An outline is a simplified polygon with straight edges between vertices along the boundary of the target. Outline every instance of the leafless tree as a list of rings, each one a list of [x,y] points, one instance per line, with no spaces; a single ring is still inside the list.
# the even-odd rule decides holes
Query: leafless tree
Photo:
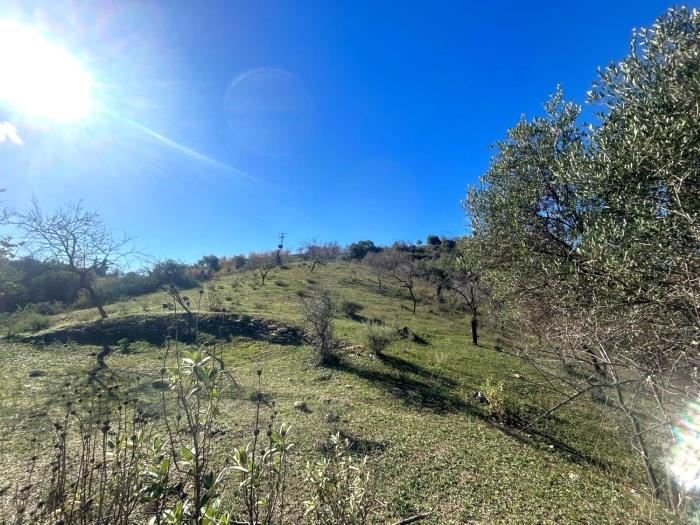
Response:
[[[424,271],[421,261],[410,252],[395,248],[385,251],[386,271],[392,277],[403,287],[407,290],[413,303],[412,313],[416,314],[417,300],[415,289],[417,279],[423,275]]]
[[[340,247],[337,242],[330,242],[318,243],[315,240],[304,242],[301,252],[303,257],[307,260],[312,262],[311,270],[309,271],[313,272],[317,264],[324,265],[327,263],[337,259],[340,254]]]
[[[366,254],[362,260],[362,263],[373,270],[377,279],[378,286],[381,290],[383,283],[382,278],[390,267],[389,260],[388,262],[389,256],[385,251],[374,251]]]
[[[263,286],[265,285],[265,279],[271,270],[278,266],[278,257],[279,253],[274,251],[269,251],[265,252],[253,252],[248,255],[248,267],[253,270],[258,272]]]
[[[471,325],[472,341],[474,345],[478,345],[478,311],[485,289],[482,283],[482,271],[478,259],[477,251],[471,247],[473,239],[467,237],[460,239],[458,245],[458,254],[451,260],[451,264],[447,271],[447,286],[454,292],[463,299],[471,315]]]
[[[14,226],[20,233],[24,248],[31,256],[39,260],[65,265],[66,269],[78,275],[81,288],[87,291],[91,301],[103,319],[108,318],[102,302],[93,286],[94,277],[102,275],[109,269],[119,268],[126,262],[128,257],[135,254],[129,236],[115,237],[110,229],[104,225],[98,214],[84,209],[81,201],[58,208],[53,214],[45,215],[37,201],[33,199],[27,212],[14,211],[9,214],[8,223]]]

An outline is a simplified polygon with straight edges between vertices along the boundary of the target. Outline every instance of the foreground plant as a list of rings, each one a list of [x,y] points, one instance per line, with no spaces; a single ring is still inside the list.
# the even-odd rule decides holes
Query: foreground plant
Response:
[[[340,434],[334,434],[330,439],[327,456],[318,462],[307,464],[306,479],[313,491],[311,499],[304,502],[306,516],[312,525],[363,525],[371,523],[378,505],[377,500],[373,498],[370,486],[370,472],[367,465],[367,456],[358,462],[351,456],[349,440],[341,438]]]

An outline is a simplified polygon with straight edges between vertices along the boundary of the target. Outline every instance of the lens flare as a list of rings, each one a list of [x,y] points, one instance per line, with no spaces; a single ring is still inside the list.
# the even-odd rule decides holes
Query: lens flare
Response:
[[[700,403],[695,402],[690,404],[687,411],[674,429],[676,441],[671,450],[668,462],[668,467],[678,484],[687,490],[693,492],[700,490]]]

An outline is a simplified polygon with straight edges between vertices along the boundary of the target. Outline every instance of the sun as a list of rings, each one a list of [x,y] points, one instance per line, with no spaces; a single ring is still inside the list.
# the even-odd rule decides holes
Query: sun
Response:
[[[95,83],[91,76],[79,61],[67,51],[59,46],[50,42],[37,32],[12,21],[0,20],[0,109],[6,104],[25,115],[33,118],[63,123],[80,120],[88,116],[94,108],[93,95]]]

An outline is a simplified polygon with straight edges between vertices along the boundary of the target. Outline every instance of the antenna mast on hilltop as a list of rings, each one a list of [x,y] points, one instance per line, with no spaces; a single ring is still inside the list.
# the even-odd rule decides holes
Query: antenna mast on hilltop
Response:
[[[282,263],[281,253],[283,249],[284,245],[284,239],[286,235],[286,232],[282,232],[278,234],[279,238],[278,250],[277,250],[276,254],[277,260],[277,264],[281,267]]]
[[[278,234],[279,238],[279,242],[278,247],[279,250],[282,250],[284,246],[284,241],[286,234],[285,232],[282,232]]]

